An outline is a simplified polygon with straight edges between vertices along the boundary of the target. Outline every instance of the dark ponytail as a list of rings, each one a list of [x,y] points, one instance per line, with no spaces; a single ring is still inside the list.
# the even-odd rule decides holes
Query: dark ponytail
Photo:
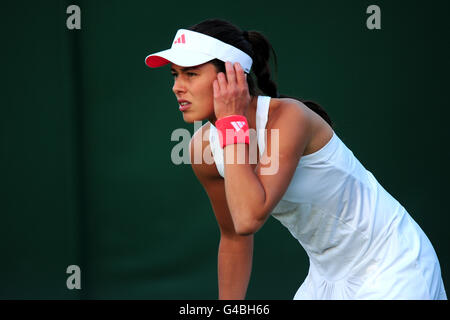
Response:
[[[220,40],[242,50],[250,56],[253,60],[251,71],[247,78],[250,96],[256,96],[261,94],[276,98],[291,98],[300,101],[323,118],[332,128],[333,126],[331,119],[325,110],[317,103],[313,101],[300,99],[300,98],[279,94],[276,83],[272,80],[272,76],[270,66],[270,58],[272,54],[275,71],[277,73],[277,58],[274,50],[267,38],[261,33],[257,31],[243,31],[236,26],[227,21],[219,19],[208,19],[188,28],[190,30],[205,34]],[[216,67],[219,72],[225,72],[225,65],[223,61],[216,59],[211,61]],[[253,78],[256,77],[256,86]]]
[[[276,83],[271,79],[271,73],[269,61],[271,52],[274,59],[275,68],[277,68],[276,55],[274,49],[264,35],[256,31],[249,31],[245,34],[248,35],[248,40],[252,47],[253,52],[256,53],[251,56],[253,60],[252,70],[257,80],[257,87],[265,94],[272,97],[278,98],[279,96]]]

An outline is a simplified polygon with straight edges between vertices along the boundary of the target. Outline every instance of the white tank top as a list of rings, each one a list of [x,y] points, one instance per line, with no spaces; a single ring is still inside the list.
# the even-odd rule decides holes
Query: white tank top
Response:
[[[310,260],[310,270],[303,286],[304,293],[311,289],[315,296],[304,295],[309,298],[354,298],[357,290],[361,297],[363,283],[372,275],[382,271],[384,267],[397,263],[410,264],[411,259],[418,259],[424,251],[429,253],[422,260],[437,258],[431,245],[423,232],[406,211],[404,207],[381,186],[371,172],[366,169],[340,139],[334,131],[333,136],[325,146],[311,154],[302,156],[286,192],[271,214],[275,218],[281,222],[300,243],[306,251]],[[256,124],[259,152],[262,156],[265,148],[264,131],[267,121],[270,97],[259,96],[257,101]],[[210,123],[210,145],[218,171],[224,177],[223,151],[218,142],[217,129]],[[408,241],[398,241],[398,232]],[[398,274],[391,277],[397,278]]]

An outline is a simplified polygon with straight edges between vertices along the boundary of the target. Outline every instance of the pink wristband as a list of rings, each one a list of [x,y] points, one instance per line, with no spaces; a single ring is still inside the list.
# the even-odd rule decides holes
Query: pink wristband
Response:
[[[249,144],[249,129],[246,117],[239,115],[231,115],[217,120],[215,125],[218,130],[219,139],[221,147],[223,148],[227,145],[231,144],[244,143]]]

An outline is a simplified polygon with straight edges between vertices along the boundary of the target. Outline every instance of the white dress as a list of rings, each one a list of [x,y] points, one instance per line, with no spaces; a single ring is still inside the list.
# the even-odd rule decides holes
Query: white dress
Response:
[[[371,172],[364,167],[334,132],[330,141],[322,148],[312,154],[302,156],[286,192],[271,214],[282,223],[299,242],[307,253],[310,263],[308,275],[296,293],[293,299],[447,299],[442,279],[438,258],[428,238],[402,205],[381,186]],[[265,148],[264,130],[267,122],[270,97],[258,96],[256,122],[260,152],[261,156]],[[210,145],[218,171],[224,177],[223,152],[218,143],[217,129],[210,124]]]

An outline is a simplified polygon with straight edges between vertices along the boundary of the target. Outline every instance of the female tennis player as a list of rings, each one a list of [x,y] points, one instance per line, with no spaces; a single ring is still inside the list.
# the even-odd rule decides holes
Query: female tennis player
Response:
[[[306,279],[295,294],[293,299],[446,299],[438,258],[428,238],[400,203],[389,194],[338,137],[326,112],[316,103],[279,95],[276,84],[271,80],[269,61],[271,51],[276,64],[276,56],[268,40],[258,31],[243,31],[225,20],[211,19],[177,32],[171,48],[145,57],[148,67],[159,67],[170,63],[174,80],[173,89],[185,122],[208,120],[193,136],[190,145],[192,168],[208,195],[219,226],[221,235],[218,256],[218,273],[219,299],[245,299],[251,271],[254,235],[271,215],[280,221],[301,244],[309,256],[310,266]],[[195,157],[206,157],[209,153],[214,162],[195,163]],[[250,150],[257,145],[257,162],[250,162]],[[256,138],[248,133],[256,129]]]

